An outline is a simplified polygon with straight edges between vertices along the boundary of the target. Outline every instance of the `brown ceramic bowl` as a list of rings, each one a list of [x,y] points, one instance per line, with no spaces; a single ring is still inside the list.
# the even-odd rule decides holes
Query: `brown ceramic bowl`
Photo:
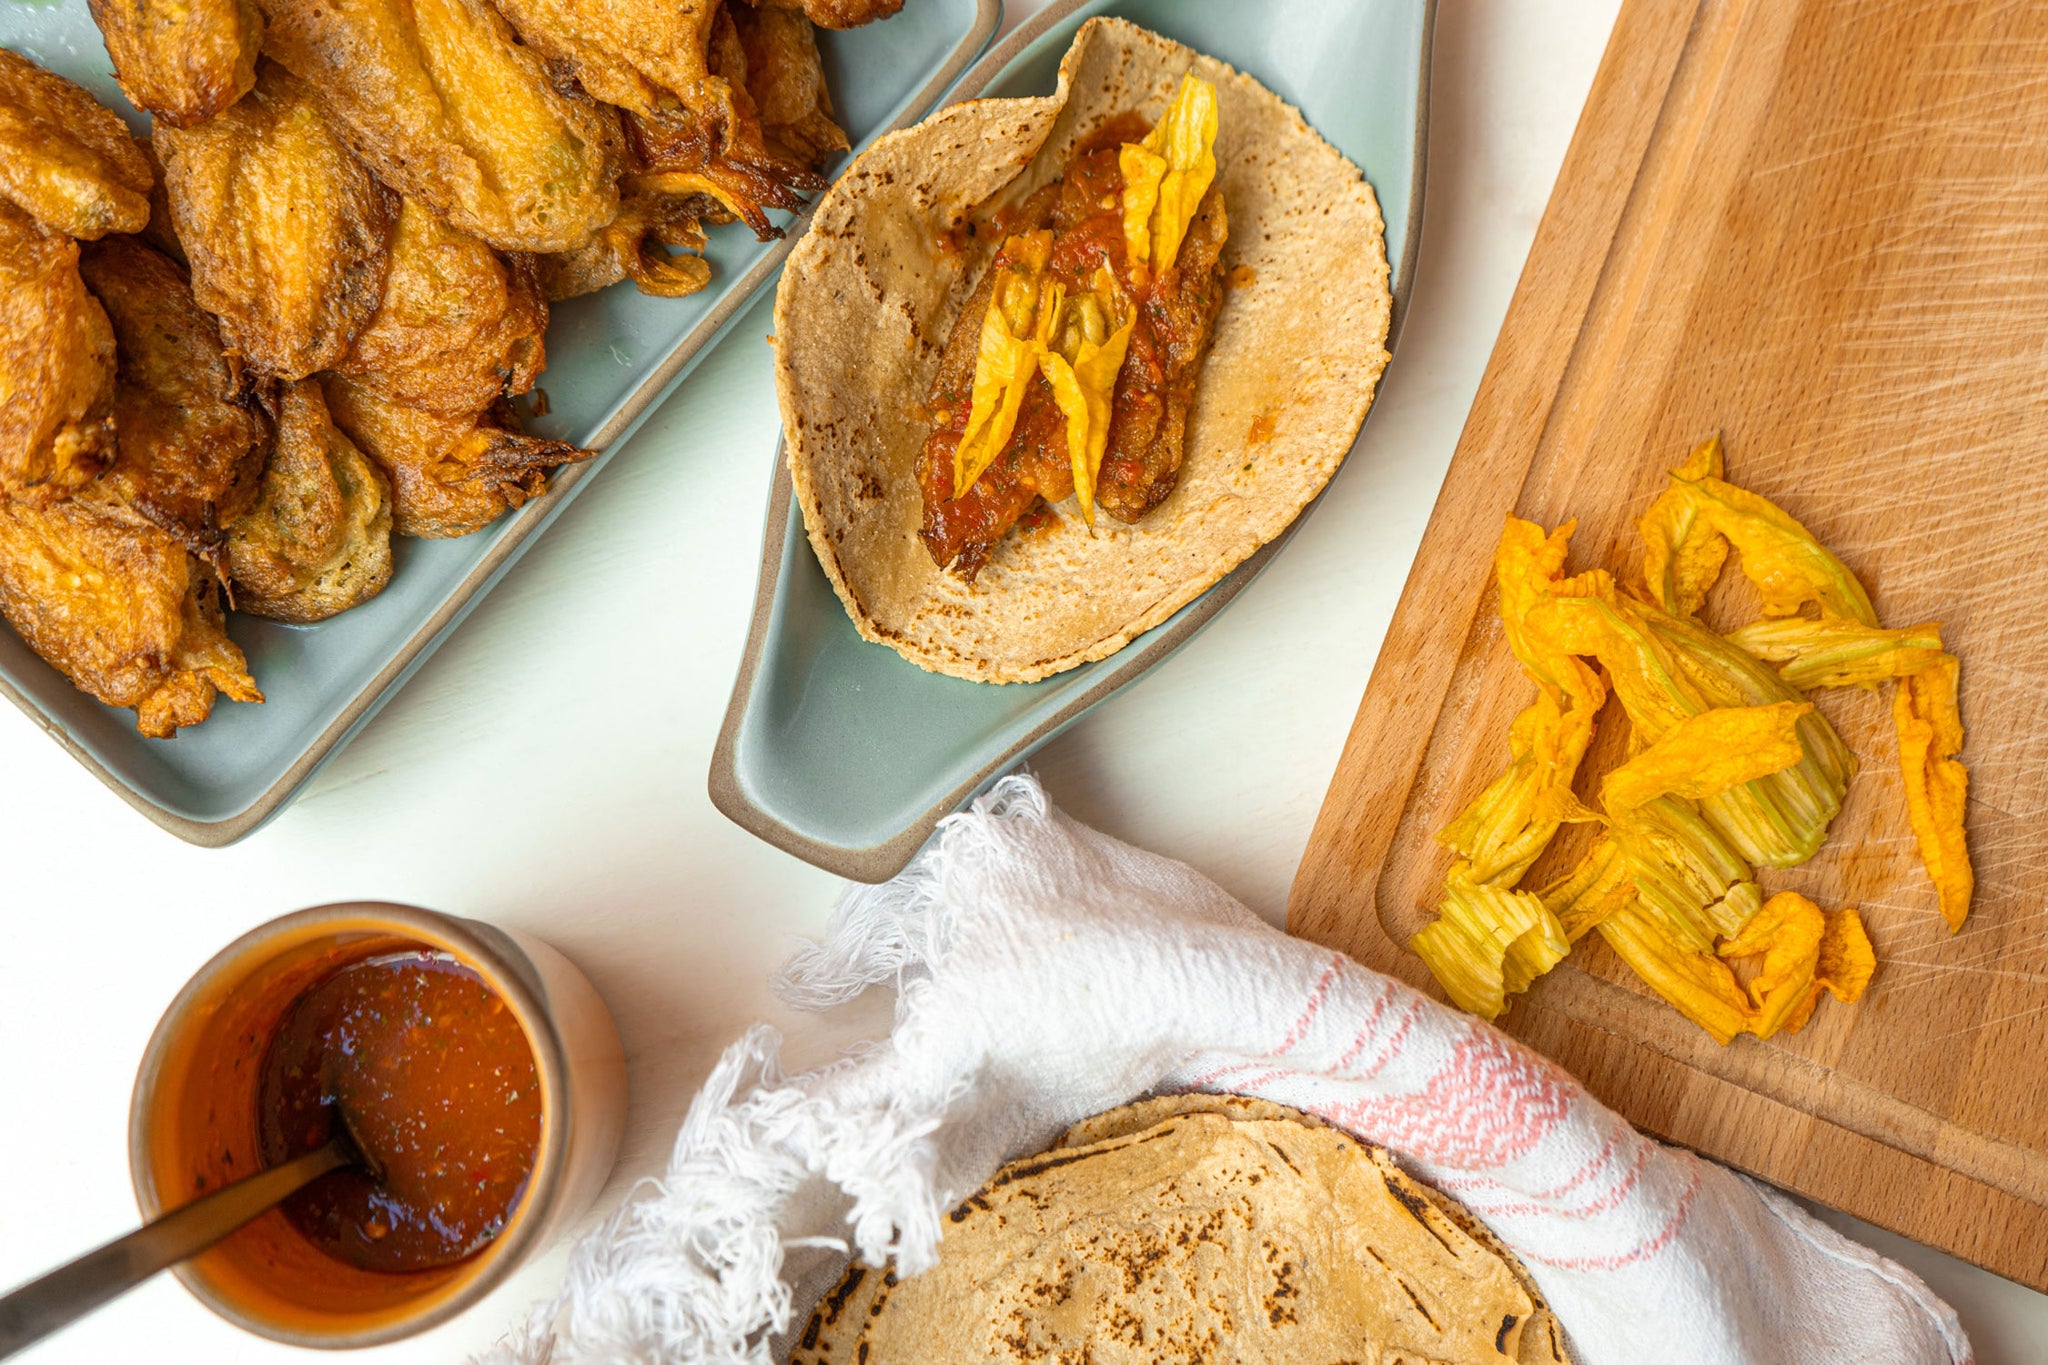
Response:
[[[541,1137],[532,1176],[511,1218],[490,1245],[457,1265],[403,1275],[378,1274],[343,1263],[319,1250],[275,1209],[174,1272],[211,1309],[249,1331],[300,1347],[367,1347],[417,1333],[461,1313],[561,1235],[589,1206],[611,1170],[623,1128],[626,1092],[623,1053],[612,1018],[585,976],[551,948],[523,935],[414,907],[357,902],[308,909],[271,921],[237,940],[199,971],[167,1010],[147,1048],[135,1085],[130,1120],[130,1168],[141,1213],[147,1219],[254,1170],[258,1149],[257,1085],[262,1054],[283,1014],[300,992],[338,967],[365,957],[418,946],[447,953],[478,972],[514,1013],[532,1049],[541,1087]]]

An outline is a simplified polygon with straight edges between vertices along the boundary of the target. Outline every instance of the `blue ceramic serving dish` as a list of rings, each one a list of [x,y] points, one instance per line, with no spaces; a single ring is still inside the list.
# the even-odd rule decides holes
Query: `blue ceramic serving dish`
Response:
[[[546,337],[549,365],[541,381],[552,410],[531,429],[602,451],[597,459],[559,472],[546,495],[480,533],[448,541],[400,540],[391,585],[375,600],[314,627],[290,627],[238,616],[229,624],[268,700],[260,706],[219,704],[211,719],[171,740],[145,740],[133,729],[133,712],[109,709],[83,694],[0,627],[0,691],[128,802],[173,833],[198,844],[221,845],[241,838],[280,810],[315,771],[367,722],[586,482],[597,475],[639,423],[723,334],[755,291],[774,278],[802,222],[782,241],[761,244],[739,225],[712,230],[712,286],[683,300],[643,297],[628,283],[556,307]],[[1000,22],[1000,0],[913,0],[897,16],[861,29],[819,35],[836,110],[856,148],[925,114],[985,47]],[[147,123],[121,96],[85,0],[0,0],[0,43],[86,86],[142,130]]]

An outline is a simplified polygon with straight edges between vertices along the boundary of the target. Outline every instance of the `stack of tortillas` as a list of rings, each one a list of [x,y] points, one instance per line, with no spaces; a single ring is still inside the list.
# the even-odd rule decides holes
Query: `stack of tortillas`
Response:
[[[1185,1095],[1140,1102],[1078,1123],[1051,1151],[1009,1164],[949,1216],[936,1267],[912,1278],[856,1263],[819,1303],[790,1358],[790,1365],[958,1365],[1004,1362],[1119,1365],[1164,1361],[1296,1365],[1457,1365],[1569,1361],[1556,1323],[1523,1268],[1461,1206],[1404,1174],[1383,1151],[1270,1102],[1233,1096]]]

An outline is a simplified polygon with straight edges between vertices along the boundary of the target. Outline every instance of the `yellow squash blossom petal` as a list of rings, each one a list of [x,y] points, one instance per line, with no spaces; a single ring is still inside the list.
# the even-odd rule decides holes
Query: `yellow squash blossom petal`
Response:
[[[1152,220],[1159,203],[1161,186],[1168,170],[1167,160],[1142,144],[1125,143],[1119,151],[1119,165],[1123,181],[1123,218],[1127,257],[1132,263],[1149,264],[1152,251]]]
[[[1582,707],[1563,713],[1548,696],[1540,696],[1510,727],[1510,765],[1437,836],[1438,841],[1457,852],[1472,865],[1471,878],[1480,883],[1513,886],[1541,853],[1562,823],[1596,817],[1579,809],[1570,786],[1593,732],[1593,712]]]
[[[1499,596],[1499,614],[1509,646],[1527,675],[1563,707],[1575,701],[1596,711],[1605,700],[1606,689],[1590,667],[1530,627],[1530,614],[1541,603],[1558,594],[1576,596],[1611,589],[1611,580],[1599,573],[1567,579],[1560,575],[1575,524],[1569,521],[1547,535],[1538,525],[1509,515],[1495,554],[1495,575]]]
[[[1817,603],[1824,614],[1877,626],[1877,616],[1859,579],[1799,522],[1766,498],[1713,476],[1689,479],[1673,474],[1674,484],[1685,491],[1701,521],[1731,542],[1740,553],[1743,573],[1758,589],[1766,616],[1792,616],[1808,603]]]
[[[1474,884],[1466,874],[1470,870],[1461,864],[1453,868],[1439,918],[1410,939],[1410,947],[1425,961],[1448,996],[1460,1007],[1488,1019],[1496,1018],[1505,1006],[1505,995],[1522,990],[1569,951],[1570,944],[1557,920],[1535,894]]]
[[[1900,681],[1893,696],[1893,714],[1899,742],[1901,771],[1910,822],[1923,860],[1936,887],[1940,911],[1953,931],[1962,927],[1975,886],[1965,832],[1968,770],[1956,759],[1964,740],[1958,705],[1959,666],[1954,656],[1944,655],[1931,666]]]
[[[1691,801],[1662,795],[1610,823],[1607,834],[1620,851],[1643,915],[1661,925],[1667,937],[1694,950],[1709,951],[1717,936],[1741,928],[1743,921],[1736,917],[1744,903],[1734,889],[1752,879],[1751,867]]]
[[[1679,617],[1697,613],[1723,568],[1729,551],[1729,541],[1701,516],[1698,504],[1683,483],[1675,483],[1659,495],[1639,524],[1645,552],[1644,576],[1651,597],[1663,610]],[[1697,447],[1674,475],[1681,480],[1722,477],[1725,469],[1721,438],[1717,435]]]
[[[1807,619],[1787,617],[1762,619],[1729,634],[1729,640],[1759,658],[1775,664],[1785,681],[1801,689],[1864,686],[1919,673],[1944,653],[1938,623],[1888,630],[1840,618]]]
[[[1655,992],[1724,1045],[1746,1030],[1754,1009],[1730,968],[1716,956],[1674,943],[1635,902],[1625,906],[1599,923],[1596,929],[1619,957]]]
[[[1094,527],[1094,492],[1109,438],[1116,384],[1128,350],[1136,316],[1108,271],[1099,271],[1094,292],[1077,295],[1059,324],[1056,336],[1039,355],[1039,367],[1067,421],[1068,448],[1077,501],[1087,526]],[[1109,319],[1122,317],[1112,332]]]
[[[1781,1031],[1796,1032],[1809,1018],[1822,989],[1847,1002],[1859,998],[1873,973],[1874,955],[1858,914],[1851,908],[1825,915],[1812,902],[1793,892],[1780,892],[1761,905],[1742,934],[1728,939],[1712,954],[1673,940],[1634,903],[1600,922],[1600,933],[1624,960],[1655,991],[1725,1045],[1741,1032],[1767,1039]],[[1745,990],[1725,959],[1762,956],[1761,966]]]
[[[1786,701],[1764,706],[1713,709],[1684,720],[1604,779],[1601,800],[1609,815],[1616,818],[1658,796],[1673,795],[1696,801],[1787,768],[1799,762],[1804,750],[1797,732],[1798,721],[1814,711],[1812,704]]]
[[[1540,894],[1547,908],[1556,916],[1569,941],[1576,943],[1589,930],[1635,898],[1636,892],[1630,866],[1611,837],[1603,836],[1595,841],[1573,870]]]
[[[1139,144],[1127,144],[1118,158],[1126,180],[1124,204],[1128,251],[1134,262],[1147,262],[1154,271],[1171,268],[1190,223],[1216,175],[1217,165],[1213,148],[1220,124],[1215,86],[1188,73],[1156,125]],[[1149,224],[1149,232],[1141,236],[1130,231],[1133,220]],[[1151,161],[1130,154],[1134,147],[1163,166],[1155,176]]]
[[[1009,238],[1002,249],[998,273],[979,339],[969,418],[954,454],[952,497],[962,498],[1011,440],[1028,385],[1038,371],[1039,344],[1033,332],[1039,315],[1044,269],[1050,250],[1051,232],[1043,231]]]

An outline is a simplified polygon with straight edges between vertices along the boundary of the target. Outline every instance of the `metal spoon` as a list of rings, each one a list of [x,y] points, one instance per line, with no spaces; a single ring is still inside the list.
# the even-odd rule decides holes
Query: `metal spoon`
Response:
[[[0,1298],[0,1359],[5,1359],[168,1268],[211,1247],[324,1174],[346,1166],[364,1168],[374,1179],[379,1173],[353,1139],[347,1111],[337,1104],[343,1123],[329,1143],[282,1164],[231,1183],[163,1215],[132,1232],[78,1258]]]

